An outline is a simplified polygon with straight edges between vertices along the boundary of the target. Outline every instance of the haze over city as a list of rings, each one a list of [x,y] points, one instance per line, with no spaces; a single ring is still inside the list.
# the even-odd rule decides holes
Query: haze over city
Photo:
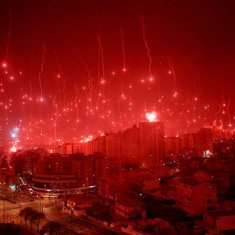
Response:
[[[164,122],[166,135],[177,135],[197,130],[201,127],[217,125],[226,128],[234,129],[234,54],[235,24],[233,11],[234,7],[233,1],[226,1],[226,5],[220,1],[176,1],[172,2],[150,1],[69,1],[47,1],[1,1],[1,24],[0,53],[1,67],[0,122],[1,144],[13,143],[17,140],[19,146],[69,141],[77,142],[89,136],[97,136],[103,133],[123,130],[145,119],[146,112],[157,112],[158,119]]]

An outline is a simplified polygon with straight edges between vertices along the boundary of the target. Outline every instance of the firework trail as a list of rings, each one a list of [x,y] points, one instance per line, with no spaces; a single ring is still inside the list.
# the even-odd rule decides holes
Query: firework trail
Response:
[[[102,71],[101,69],[102,78],[101,80],[105,81],[105,77],[104,66],[104,58],[103,47],[101,41],[100,36],[98,33],[97,37],[99,49],[99,53],[101,61],[99,62],[102,64],[100,64]]]
[[[9,13],[8,11],[9,17],[9,25],[6,38],[6,50],[5,59],[9,58],[8,57],[9,49],[11,40],[10,39],[12,27],[12,12],[10,6],[9,7]]]
[[[57,126],[59,114],[58,105],[56,96],[55,95],[53,102],[53,106],[55,107],[56,111],[54,114],[55,116],[54,122],[53,124],[54,130],[53,134],[54,132],[54,136],[53,147],[54,149],[53,150],[55,151],[55,143],[57,139]]]
[[[58,74],[57,75],[57,79],[62,80],[63,84],[61,89],[62,89],[63,97],[63,105],[65,108],[66,102],[66,80],[64,74],[63,69],[60,62],[59,58],[56,52],[55,53],[56,61]]]
[[[126,58],[125,53],[126,55],[125,50],[125,44],[124,37],[124,33],[122,28],[120,28],[121,42],[122,50],[123,64],[123,72],[127,71],[126,70],[126,61],[125,56]]]
[[[174,81],[174,86],[173,90],[176,91],[177,89],[176,75],[174,67],[170,62],[168,58],[168,65],[169,69],[168,74],[172,75],[170,74],[172,74]]]
[[[44,70],[45,60],[46,51],[46,47],[44,43],[42,49],[43,49],[41,63],[41,65],[38,77],[40,92],[40,101],[43,101],[43,97],[42,86],[42,74]]]
[[[229,109],[232,98],[233,97],[230,97],[227,103],[226,108],[228,116],[228,124],[230,128],[231,126],[231,117],[230,110]]]
[[[151,53],[148,43],[146,39],[145,26],[144,19],[142,16],[141,21],[142,37],[147,53],[148,58],[149,62],[149,65],[148,66],[150,78],[152,78],[152,69],[151,71],[152,64],[152,60]]]
[[[75,101],[76,113],[76,127],[79,122],[79,112],[78,103],[79,95],[79,91],[77,87],[78,86],[75,87],[76,91]]]
[[[87,97],[88,95],[87,100],[89,105],[92,111],[93,107],[93,86],[94,88],[93,83],[93,78],[91,72],[88,67],[87,63],[85,62],[83,58],[81,58],[82,63],[83,63],[88,76],[88,80],[87,84],[88,82],[87,86],[88,90],[87,95],[88,93]]]

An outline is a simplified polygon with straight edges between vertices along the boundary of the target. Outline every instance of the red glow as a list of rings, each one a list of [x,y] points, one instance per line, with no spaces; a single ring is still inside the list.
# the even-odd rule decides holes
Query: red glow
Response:
[[[7,67],[7,63],[3,62],[2,65],[3,68],[6,68]]]

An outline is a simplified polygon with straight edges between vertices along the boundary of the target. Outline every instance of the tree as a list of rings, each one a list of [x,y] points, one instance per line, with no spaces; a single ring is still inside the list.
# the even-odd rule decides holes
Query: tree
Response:
[[[35,219],[39,213],[40,212],[38,212],[34,210],[28,215],[29,217],[29,219],[31,227],[31,229],[33,224],[35,220]]]
[[[44,219],[45,219],[45,214],[34,209],[29,207],[25,207],[27,208],[22,209],[19,214],[19,216],[23,217],[25,221],[25,226],[27,223],[27,221],[29,221],[31,226],[31,229],[33,224],[34,224],[38,227],[36,228],[39,229],[40,222]]]
[[[45,214],[41,212],[37,212],[39,213],[34,214],[32,218],[32,220],[33,220],[35,225],[37,226],[37,230],[39,230],[39,226],[42,220],[46,218]]]
[[[29,207],[25,207],[27,208],[24,208],[20,211],[19,216],[21,216],[23,219],[24,217],[25,223],[26,226],[27,222],[30,218],[30,217],[34,212],[35,211],[31,208]]]
[[[46,233],[52,235],[59,235],[66,234],[65,228],[59,223],[54,221],[50,221],[42,227],[42,230]]]

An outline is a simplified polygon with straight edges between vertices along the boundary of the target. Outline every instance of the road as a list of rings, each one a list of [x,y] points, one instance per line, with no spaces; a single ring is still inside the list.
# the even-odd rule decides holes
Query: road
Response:
[[[109,235],[115,235],[119,234],[111,230],[95,224],[89,221],[78,217],[65,216],[61,218],[56,220],[65,226],[73,230],[78,233],[82,234],[91,235],[104,235],[102,234]]]

